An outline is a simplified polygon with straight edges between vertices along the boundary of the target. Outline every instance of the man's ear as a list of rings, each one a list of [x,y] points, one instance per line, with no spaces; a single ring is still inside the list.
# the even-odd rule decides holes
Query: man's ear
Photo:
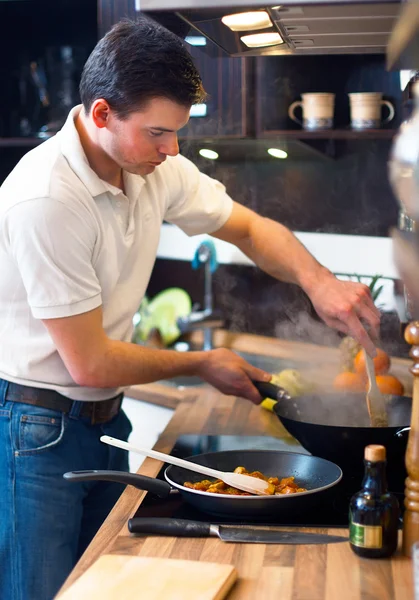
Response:
[[[93,102],[90,112],[90,115],[95,125],[99,128],[103,128],[108,125],[111,109],[107,101],[103,99],[98,99]]]

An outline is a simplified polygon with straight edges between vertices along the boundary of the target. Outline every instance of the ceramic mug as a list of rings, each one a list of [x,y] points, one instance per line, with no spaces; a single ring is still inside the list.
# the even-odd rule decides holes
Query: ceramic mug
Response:
[[[349,93],[351,117],[351,127],[358,130],[365,129],[377,129],[383,124],[390,122],[395,117],[395,111],[393,106],[390,101],[382,100],[382,93],[377,92]],[[388,108],[389,114],[387,118],[383,119],[381,113],[383,105]]]
[[[335,94],[331,93],[301,93],[302,101],[296,101],[291,104],[288,110],[288,115],[292,120],[301,125],[307,130],[316,130],[331,129],[333,125]],[[295,109],[301,106],[303,115],[303,121],[299,120],[295,115]]]

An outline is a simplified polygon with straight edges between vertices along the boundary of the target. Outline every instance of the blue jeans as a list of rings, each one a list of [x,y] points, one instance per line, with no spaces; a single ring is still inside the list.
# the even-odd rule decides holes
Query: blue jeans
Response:
[[[0,379],[0,600],[52,600],[124,489],[120,484],[109,482],[70,482],[63,479],[63,472],[87,469],[107,469],[128,471],[128,452],[103,444],[99,439],[103,433],[126,441],[131,431],[131,423],[122,411],[109,423],[91,425],[89,420],[78,416],[81,402],[74,402],[72,411],[68,414],[18,402],[5,401],[8,382]]]

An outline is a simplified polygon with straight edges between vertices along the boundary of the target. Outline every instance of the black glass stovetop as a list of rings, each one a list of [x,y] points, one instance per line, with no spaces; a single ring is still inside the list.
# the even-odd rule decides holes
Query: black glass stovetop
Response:
[[[348,510],[350,499],[355,491],[361,490],[362,476],[348,476],[344,475],[342,479],[324,498],[321,504],[309,509],[305,509],[304,514],[283,518],[279,516],[274,521],[271,517],[267,522],[259,521],[254,525],[270,525],[274,524],[301,527],[322,527],[327,528],[348,526]],[[177,440],[170,454],[183,458],[203,453],[228,450],[251,449],[278,450],[310,454],[293,440],[288,441],[266,436],[199,435],[182,435]],[[135,517],[162,517],[195,520],[209,522],[216,524],[228,524],[234,522],[230,519],[210,515],[200,511],[186,502],[178,492],[174,492],[166,498],[159,498],[149,492],[137,510]],[[164,480],[165,465],[158,474],[158,478]],[[396,494],[401,507],[403,503],[403,494]],[[246,519],[246,525],[253,524]],[[238,519],[235,523],[241,523]]]

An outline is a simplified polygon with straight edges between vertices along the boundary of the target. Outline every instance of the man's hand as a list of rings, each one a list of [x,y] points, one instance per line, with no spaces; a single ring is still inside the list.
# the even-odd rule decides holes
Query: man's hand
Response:
[[[263,399],[253,384],[251,380],[266,382],[270,381],[272,376],[264,371],[249,364],[242,358],[233,352],[227,349],[220,348],[205,353],[205,359],[202,363],[197,374],[224,394],[238,396],[245,398],[251,401],[255,404],[260,404]]]
[[[152,382],[182,375],[192,376],[197,375],[202,378],[225,394],[243,397],[258,405],[262,398],[250,379],[268,382],[271,378],[270,374],[251,365],[235,353],[226,349],[219,349],[210,351],[182,352],[147,348],[130,343],[113,340],[107,337],[102,324],[103,318],[101,306],[89,312],[69,317],[44,320],[43,322],[52,338],[63,361],[71,376],[78,385],[89,387],[112,388]]]
[[[376,354],[375,343],[379,336],[380,313],[374,304],[369,288],[364,284],[348,281],[342,281],[336,278],[330,273],[326,273],[310,290],[306,290],[316,311],[326,324],[346,334],[350,335],[360,343],[373,358]]]

